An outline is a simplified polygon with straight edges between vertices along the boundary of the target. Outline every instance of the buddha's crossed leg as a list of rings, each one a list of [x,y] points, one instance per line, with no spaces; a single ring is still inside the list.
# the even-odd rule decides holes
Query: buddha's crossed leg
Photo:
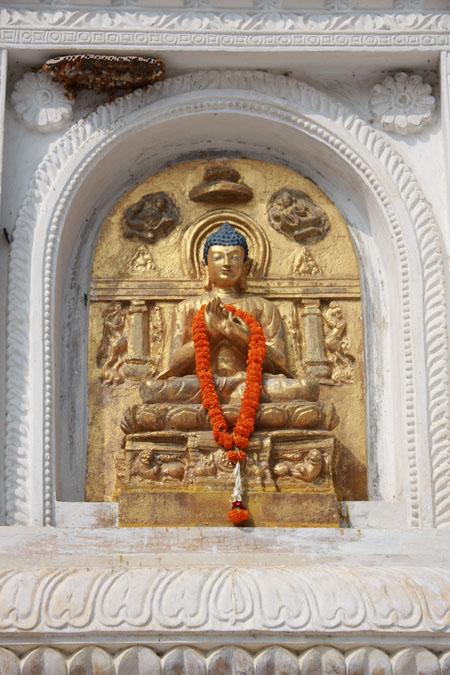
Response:
[[[142,400],[146,403],[201,403],[201,392],[198,378],[194,375],[188,375],[183,377],[173,377],[166,379],[153,379],[145,381],[141,386],[140,391]],[[319,384],[314,380],[288,378],[283,375],[275,375],[264,373],[261,397],[261,402],[317,401],[319,397]],[[245,389],[246,375],[243,371],[232,376],[223,377],[217,376],[214,380],[219,399],[223,403],[241,402]]]

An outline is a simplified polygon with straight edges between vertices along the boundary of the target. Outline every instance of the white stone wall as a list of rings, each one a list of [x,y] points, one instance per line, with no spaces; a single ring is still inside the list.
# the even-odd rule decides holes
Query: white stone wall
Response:
[[[44,2],[0,5],[0,153],[2,157],[0,273],[1,442],[0,613],[0,673],[82,673],[97,668],[100,673],[206,672],[281,673],[450,673],[448,650],[449,617],[450,433],[448,341],[449,163],[450,14],[446,1],[324,2],[288,0],[266,3],[237,0],[156,4],[146,0],[86,2]],[[286,164],[316,180],[346,216],[359,255],[364,289],[370,502],[347,504],[350,525],[340,530],[118,529],[115,505],[82,502],[86,438],[86,304],[93,247],[102,219],[123,191],[168,163],[206,153],[250,156]],[[92,94],[81,94],[59,120],[24,114],[13,92],[25,74],[53,54],[94,51],[158,54],[167,62],[169,78],[163,83],[108,104]],[[373,96],[408,80],[411,107],[389,114]],[[422,83],[435,102],[419,100]],[[41,109],[31,86],[32,113]]]

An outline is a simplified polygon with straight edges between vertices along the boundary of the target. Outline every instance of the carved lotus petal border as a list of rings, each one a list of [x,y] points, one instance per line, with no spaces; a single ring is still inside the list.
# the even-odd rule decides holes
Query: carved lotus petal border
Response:
[[[240,109],[264,115],[269,119],[284,120],[318,138],[346,158],[369,183],[382,205],[393,232],[399,254],[402,289],[403,339],[408,362],[405,375],[406,424],[410,499],[410,521],[413,526],[420,526],[416,437],[416,415],[412,357],[412,338],[408,264],[402,228],[397,220],[394,209],[378,178],[353,147],[369,151],[378,168],[394,183],[410,215],[411,225],[416,235],[423,273],[424,293],[424,323],[427,365],[428,421],[434,506],[434,525],[450,527],[450,484],[448,480],[450,430],[445,282],[441,242],[432,212],[410,170],[386,138],[331,98],[293,79],[254,71],[206,71],[173,78],[104,106],[74,126],[53,146],[38,168],[19,215],[11,258],[8,315],[7,426],[6,483],[6,510],[9,523],[28,524],[30,517],[27,499],[30,474],[28,453],[32,445],[29,417],[30,405],[27,400],[29,321],[27,306],[30,278],[30,259],[34,227],[44,203],[66,165],[79,153],[79,167],[66,188],[50,223],[46,248],[44,279],[44,522],[51,525],[53,499],[51,417],[52,405],[51,312],[53,267],[55,263],[58,237],[65,205],[94,155],[118,138],[123,131],[137,125],[133,112],[142,119],[144,109],[158,117],[156,102],[172,97],[180,97],[172,106],[161,109],[158,119],[202,109],[227,110]],[[225,93],[230,90],[246,92],[231,102]],[[320,125],[313,115],[320,115],[335,132]],[[195,106],[190,98],[183,103],[182,94],[196,93]],[[81,147],[94,139],[89,151],[83,152]],[[200,101],[197,92],[209,94]]]
[[[309,566],[294,568],[200,568],[171,570],[155,568],[111,569],[38,569],[18,571],[2,571],[0,575],[0,631],[17,631],[57,632],[96,631],[223,631],[267,630],[272,631],[374,631],[385,633],[402,631],[410,633],[429,631],[450,632],[450,582],[445,570],[425,568],[331,567]]]

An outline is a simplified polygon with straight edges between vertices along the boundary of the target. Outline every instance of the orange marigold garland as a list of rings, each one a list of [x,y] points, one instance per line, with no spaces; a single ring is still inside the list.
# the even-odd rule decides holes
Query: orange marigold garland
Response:
[[[235,464],[235,487],[233,495],[232,508],[227,517],[235,524],[248,520],[249,514],[243,504],[241,494],[242,490],[240,466],[245,460],[250,436],[254,429],[256,413],[259,405],[261,391],[266,344],[263,329],[252,315],[231,305],[225,305],[226,309],[244,321],[250,329],[246,374],[246,383],[240,411],[232,432],[228,433],[228,428],[215,387],[211,365],[211,352],[203,305],[194,317],[192,328],[196,363],[196,371],[201,387],[203,407],[207,410],[215,440],[226,450],[229,461]]]

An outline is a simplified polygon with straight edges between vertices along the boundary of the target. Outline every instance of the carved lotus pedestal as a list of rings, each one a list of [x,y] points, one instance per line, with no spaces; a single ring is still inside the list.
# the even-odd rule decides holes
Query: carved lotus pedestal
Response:
[[[118,460],[118,483],[119,521],[121,526],[191,526],[198,525],[221,526],[230,524],[227,518],[234,481],[233,466],[227,459],[225,451],[217,448],[210,431],[184,432],[176,430],[128,434],[125,438],[124,456]],[[256,432],[252,436],[243,475],[245,499],[252,517],[248,525],[274,527],[339,527],[338,504],[332,476],[335,448],[334,435],[325,431],[289,429]]]

